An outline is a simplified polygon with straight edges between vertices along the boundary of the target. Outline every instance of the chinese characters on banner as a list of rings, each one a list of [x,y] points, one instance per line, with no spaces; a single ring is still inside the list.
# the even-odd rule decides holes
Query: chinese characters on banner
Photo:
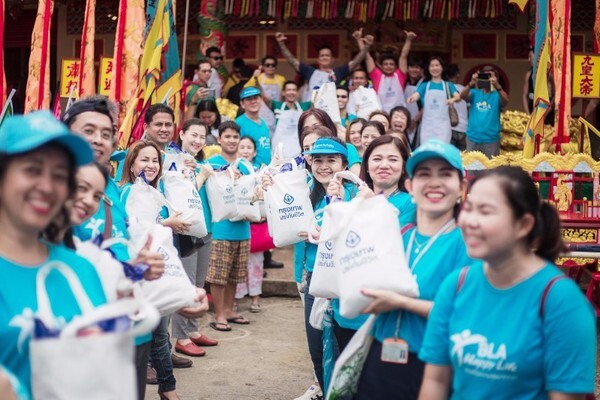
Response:
[[[110,94],[111,85],[113,68],[113,58],[101,57],[100,62],[100,71],[98,85],[98,94],[109,96]]]
[[[572,68],[573,78],[572,97],[577,98],[600,98],[600,54],[593,54],[574,54]]]
[[[77,98],[78,94],[76,87],[79,79],[80,59],[63,59],[61,68],[60,91],[60,98],[68,98],[71,92],[71,87],[75,87],[75,90],[73,90],[73,98]]]

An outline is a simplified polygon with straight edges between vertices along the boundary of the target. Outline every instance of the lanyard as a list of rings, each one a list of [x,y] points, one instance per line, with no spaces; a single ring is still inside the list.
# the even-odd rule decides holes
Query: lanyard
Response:
[[[457,222],[452,218],[438,230],[432,238],[428,242],[423,249],[415,258],[412,262],[409,261],[409,267],[412,272],[417,264],[423,256],[431,247],[434,243],[442,234],[446,233],[455,227]],[[412,250],[417,230],[416,228],[412,233],[408,244],[407,249],[409,259],[412,257]]]
[[[428,242],[423,249],[417,256],[413,262],[409,262],[409,267],[412,272],[417,264],[420,260],[423,255],[428,251],[436,240],[443,234],[448,232],[453,229],[456,225],[455,220],[452,218],[439,229],[435,234]],[[417,228],[411,234],[407,248],[408,255],[409,259],[412,255],[412,249],[415,239]],[[402,312],[398,312],[394,336],[395,338],[399,338],[399,331]]]

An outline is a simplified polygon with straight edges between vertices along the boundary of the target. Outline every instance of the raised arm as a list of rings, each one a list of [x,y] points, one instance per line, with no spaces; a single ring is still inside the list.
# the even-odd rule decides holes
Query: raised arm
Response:
[[[362,36],[362,28],[361,28],[353,33],[353,37],[356,39],[359,50],[363,51],[362,50],[366,45],[367,37],[372,37],[371,35],[367,35],[364,39]],[[367,72],[370,73],[377,67],[374,60],[367,50],[365,57]]]
[[[300,63],[290,51],[285,44],[285,40],[288,38],[281,32],[276,32],[275,38],[280,48],[283,55],[287,60],[294,68],[299,73]]]
[[[363,42],[363,46],[359,45],[360,52],[348,63],[348,66],[351,71],[365,59],[365,57],[368,53],[369,49],[373,42],[374,38],[370,35],[368,35],[364,38],[362,38],[362,33],[360,30],[360,36],[357,40],[357,43]],[[357,32],[353,32],[353,37],[358,36]]]
[[[492,76],[490,79],[490,84],[495,88],[498,93],[500,97],[502,109],[503,108],[508,104],[509,99],[507,94],[502,87],[498,82],[496,77]]]
[[[406,35],[406,39],[400,54],[398,63],[400,71],[405,74],[407,73],[408,69],[408,57],[412,43],[412,41],[418,36],[414,32],[410,31],[403,31]]]

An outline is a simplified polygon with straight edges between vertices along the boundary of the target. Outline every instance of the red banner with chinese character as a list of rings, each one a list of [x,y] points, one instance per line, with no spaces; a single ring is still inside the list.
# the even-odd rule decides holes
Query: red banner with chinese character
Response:
[[[98,94],[109,96],[111,91],[113,70],[113,58],[102,57],[100,61],[100,67],[98,87]]]
[[[81,67],[80,60],[78,59],[63,59],[61,65],[60,92],[60,97],[67,98],[71,95],[75,98],[78,98],[78,90],[77,90]]]
[[[571,76],[571,57],[570,34],[571,4],[571,0],[551,0],[550,10],[551,14],[552,53],[553,69],[555,89],[554,93],[555,115],[553,143],[556,145],[556,151],[560,152],[561,143],[569,143],[569,122],[571,115],[571,86],[568,82]]]
[[[80,64],[78,92],[79,97],[90,95],[95,93],[94,43],[95,35],[95,12],[96,0],[87,0],[86,5],[86,9],[82,34],[80,54]]]
[[[49,109],[50,105],[49,75],[50,53],[50,34],[52,14],[53,12],[54,0],[39,0],[37,15],[32,34],[32,40],[28,71],[29,71],[26,90],[25,113],[36,110],[43,109]]]
[[[578,98],[600,98],[600,55],[596,54],[574,54],[573,59],[573,85],[572,89],[573,97]]]

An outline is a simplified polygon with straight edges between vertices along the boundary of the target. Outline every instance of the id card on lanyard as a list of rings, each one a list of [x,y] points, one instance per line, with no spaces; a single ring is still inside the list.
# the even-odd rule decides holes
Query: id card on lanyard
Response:
[[[404,340],[399,338],[399,334],[401,315],[401,311],[399,311],[395,328],[394,337],[385,339],[382,343],[381,361],[384,362],[400,364],[407,364],[409,360],[409,344]],[[436,233],[427,243],[423,249],[418,252],[416,257],[409,261],[409,267],[412,272],[419,261],[441,235],[448,232],[454,228],[456,224],[454,219],[451,219],[439,229]],[[412,248],[414,244],[417,229],[414,229],[409,240],[406,252],[411,259],[413,254]]]

